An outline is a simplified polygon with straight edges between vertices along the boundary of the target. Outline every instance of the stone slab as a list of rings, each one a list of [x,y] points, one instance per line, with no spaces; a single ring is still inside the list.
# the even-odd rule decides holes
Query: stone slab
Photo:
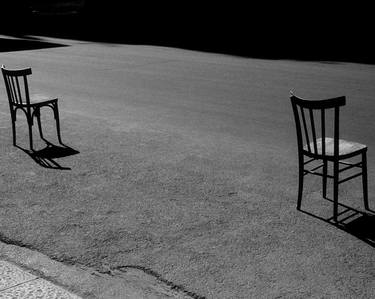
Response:
[[[51,283],[43,279],[39,278],[18,285],[14,287],[9,288],[3,291],[0,291],[0,298],[3,299],[13,298],[24,299],[78,299],[82,298],[68,292],[62,288]]]
[[[7,289],[28,281],[35,280],[37,277],[30,273],[24,271],[18,267],[8,262],[4,261],[0,261],[0,292]]]

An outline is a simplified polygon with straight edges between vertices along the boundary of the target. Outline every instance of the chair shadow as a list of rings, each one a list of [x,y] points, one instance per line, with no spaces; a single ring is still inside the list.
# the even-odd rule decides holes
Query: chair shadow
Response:
[[[46,147],[42,149],[38,150],[29,150],[24,148],[17,145],[15,146],[22,150],[32,158],[36,163],[45,168],[63,170],[71,170],[71,168],[62,166],[57,162],[56,163],[55,159],[69,156],[74,155],[80,152],[64,144],[56,145],[52,143],[45,139],[44,140],[46,143]]]
[[[338,214],[338,222],[335,222],[332,217],[326,219],[320,216],[304,210],[300,209],[299,211],[310,216],[330,224],[336,227],[341,230],[346,232],[352,235],[371,246],[375,249],[375,211],[369,210],[372,214],[363,212],[346,205],[339,203],[339,206],[344,209]],[[326,200],[332,202],[332,200],[327,198]]]

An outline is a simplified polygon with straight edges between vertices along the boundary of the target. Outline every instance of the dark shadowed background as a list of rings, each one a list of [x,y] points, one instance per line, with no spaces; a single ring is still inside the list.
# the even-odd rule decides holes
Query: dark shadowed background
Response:
[[[371,41],[371,29],[375,23],[369,16],[371,9],[363,5],[310,2],[301,4],[264,2],[254,1],[245,4],[228,2],[210,1],[201,2],[189,1],[158,1],[148,2],[144,1],[52,0],[17,0],[2,5],[6,22],[0,31],[7,34],[26,35],[41,35],[123,43],[170,46],[251,57],[288,59],[348,61],[374,63],[374,48]]]

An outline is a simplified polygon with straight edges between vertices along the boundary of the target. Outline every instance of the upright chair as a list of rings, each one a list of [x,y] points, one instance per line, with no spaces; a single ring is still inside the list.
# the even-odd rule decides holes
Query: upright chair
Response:
[[[301,205],[303,189],[303,180],[305,175],[310,174],[322,176],[323,197],[327,199],[327,178],[333,178],[333,219],[337,223],[338,215],[338,188],[340,184],[361,175],[362,177],[364,206],[369,211],[368,198],[367,173],[367,162],[366,158],[367,146],[359,143],[347,141],[339,138],[339,117],[340,107],[344,106],[346,102],[345,96],[323,100],[307,100],[299,98],[291,93],[291,100],[296,126],[298,151],[299,171],[299,179],[297,209],[301,210]],[[339,174],[354,167],[362,170],[341,180]],[[319,165],[311,169],[305,169],[306,165],[317,160],[321,162]],[[356,156],[361,156],[361,162],[353,163],[344,160]],[[326,135],[330,124],[333,125],[333,138]],[[328,162],[333,163],[333,175],[328,175]],[[326,120],[328,112],[333,114],[331,122],[327,124]],[[322,168],[321,172],[315,171]],[[319,115],[314,119],[314,115]]]
[[[1,68],[4,79],[9,103],[12,125],[13,143],[16,147],[16,126],[15,126],[17,110],[20,109],[25,113],[27,121],[29,132],[30,150],[33,151],[33,142],[32,129],[34,117],[36,117],[38,122],[39,132],[42,139],[46,141],[43,136],[41,124],[40,109],[45,106],[49,107],[53,110],[56,123],[57,136],[60,143],[62,144],[61,138],[59,117],[58,104],[58,98],[50,99],[32,97],[29,92],[27,76],[31,75],[32,72],[30,68],[15,70],[6,69],[3,64]]]

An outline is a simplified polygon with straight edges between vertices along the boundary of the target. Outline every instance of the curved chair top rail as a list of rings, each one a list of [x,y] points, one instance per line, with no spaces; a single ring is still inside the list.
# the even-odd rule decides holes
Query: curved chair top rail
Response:
[[[343,106],[346,104],[346,97],[344,96],[321,100],[309,100],[300,98],[291,93],[290,100],[291,98],[292,103],[307,109],[328,109]]]
[[[17,69],[8,69],[3,65],[2,64],[1,69],[3,73],[3,74],[11,76],[22,76],[31,75],[32,73],[32,72],[31,68]]]

